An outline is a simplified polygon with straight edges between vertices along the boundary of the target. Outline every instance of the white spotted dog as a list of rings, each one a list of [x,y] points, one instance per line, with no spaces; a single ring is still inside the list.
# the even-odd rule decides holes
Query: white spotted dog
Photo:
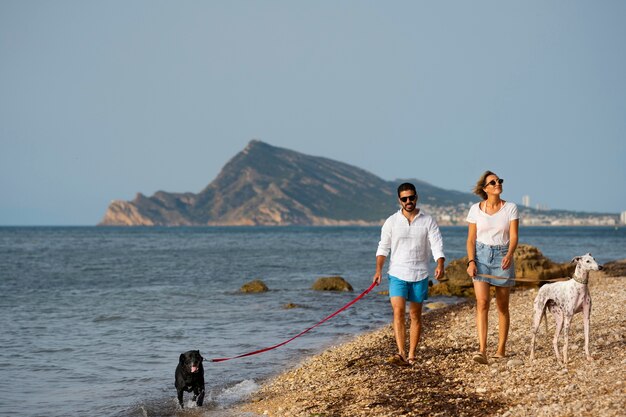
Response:
[[[554,350],[558,363],[567,366],[568,360],[568,333],[573,315],[581,311],[583,312],[583,318],[585,342],[584,350],[588,360],[593,360],[589,352],[589,327],[590,323],[591,299],[588,288],[589,271],[603,269],[588,252],[586,255],[575,257],[571,263],[577,263],[573,278],[566,281],[544,285],[539,290],[534,302],[534,315],[530,355],[530,360],[534,359],[535,340],[538,329],[542,320],[546,314],[546,309],[552,313],[556,323],[556,329],[553,341]],[[558,338],[563,327],[564,329],[563,362],[561,362],[558,347]]]

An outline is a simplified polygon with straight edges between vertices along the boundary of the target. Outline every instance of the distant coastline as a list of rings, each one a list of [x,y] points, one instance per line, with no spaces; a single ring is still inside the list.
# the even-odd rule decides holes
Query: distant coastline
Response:
[[[537,210],[518,205],[520,214],[520,226],[602,226],[607,227],[626,226],[620,223],[620,215],[617,213],[596,213],[576,212],[560,210]],[[446,207],[422,205],[423,209],[436,218],[440,226],[444,226],[467,225],[465,219],[471,203]]]

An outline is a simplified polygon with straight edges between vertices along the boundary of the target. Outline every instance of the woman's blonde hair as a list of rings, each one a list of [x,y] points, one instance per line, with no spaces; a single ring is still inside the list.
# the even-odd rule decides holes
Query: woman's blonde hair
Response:
[[[493,172],[488,170],[484,172],[476,183],[475,187],[472,189],[473,193],[479,196],[484,200],[486,200],[488,196],[486,192],[484,191],[486,178],[491,175],[498,175]]]

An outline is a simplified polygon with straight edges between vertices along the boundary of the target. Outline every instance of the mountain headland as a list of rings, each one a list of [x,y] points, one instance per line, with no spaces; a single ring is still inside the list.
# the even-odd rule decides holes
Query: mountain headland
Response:
[[[149,198],[139,192],[132,201],[115,200],[111,202],[99,226],[210,226],[363,225],[379,225],[398,208],[395,196],[397,185],[406,181],[414,183],[420,196],[418,204],[426,212],[436,217],[440,225],[466,224],[464,219],[470,204],[478,201],[478,197],[470,193],[443,189],[417,179],[397,179],[389,182],[365,170],[345,163],[322,157],[306,155],[292,150],[273,146],[258,140],[251,140],[245,148],[226,163],[216,178],[199,193],[176,193],[159,191]],[[526,207],[520,207],[522,225],[618,225],[618,215],[549,210],[537,210]]]
[[[109,206],[100,225],[117,226],[121,225],[136,226],[263,225],[363,225],[378,224],[397,209],[395,201],[396,186],[403,180],[386,181],[365,170],[344,163],[321,157],[311,156],[275,146],[253,139],[245,149],[233,157],[210,184],[197,194],[191,193],[172,193],[159,191],[149,198],[139,193],[133,201],[114,200]],[[464,205],[477,200],[473,194],[442,189],[416,179],[406,179],[415,184],[420,195],[420,203],[442,207]]]

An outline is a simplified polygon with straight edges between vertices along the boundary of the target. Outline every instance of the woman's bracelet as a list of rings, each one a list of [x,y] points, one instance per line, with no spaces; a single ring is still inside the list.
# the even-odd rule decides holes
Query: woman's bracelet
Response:
[[[470,263],[474,262],[475,264],[475,260],[472,259],[467,262],[467,266],[469,266]]]

